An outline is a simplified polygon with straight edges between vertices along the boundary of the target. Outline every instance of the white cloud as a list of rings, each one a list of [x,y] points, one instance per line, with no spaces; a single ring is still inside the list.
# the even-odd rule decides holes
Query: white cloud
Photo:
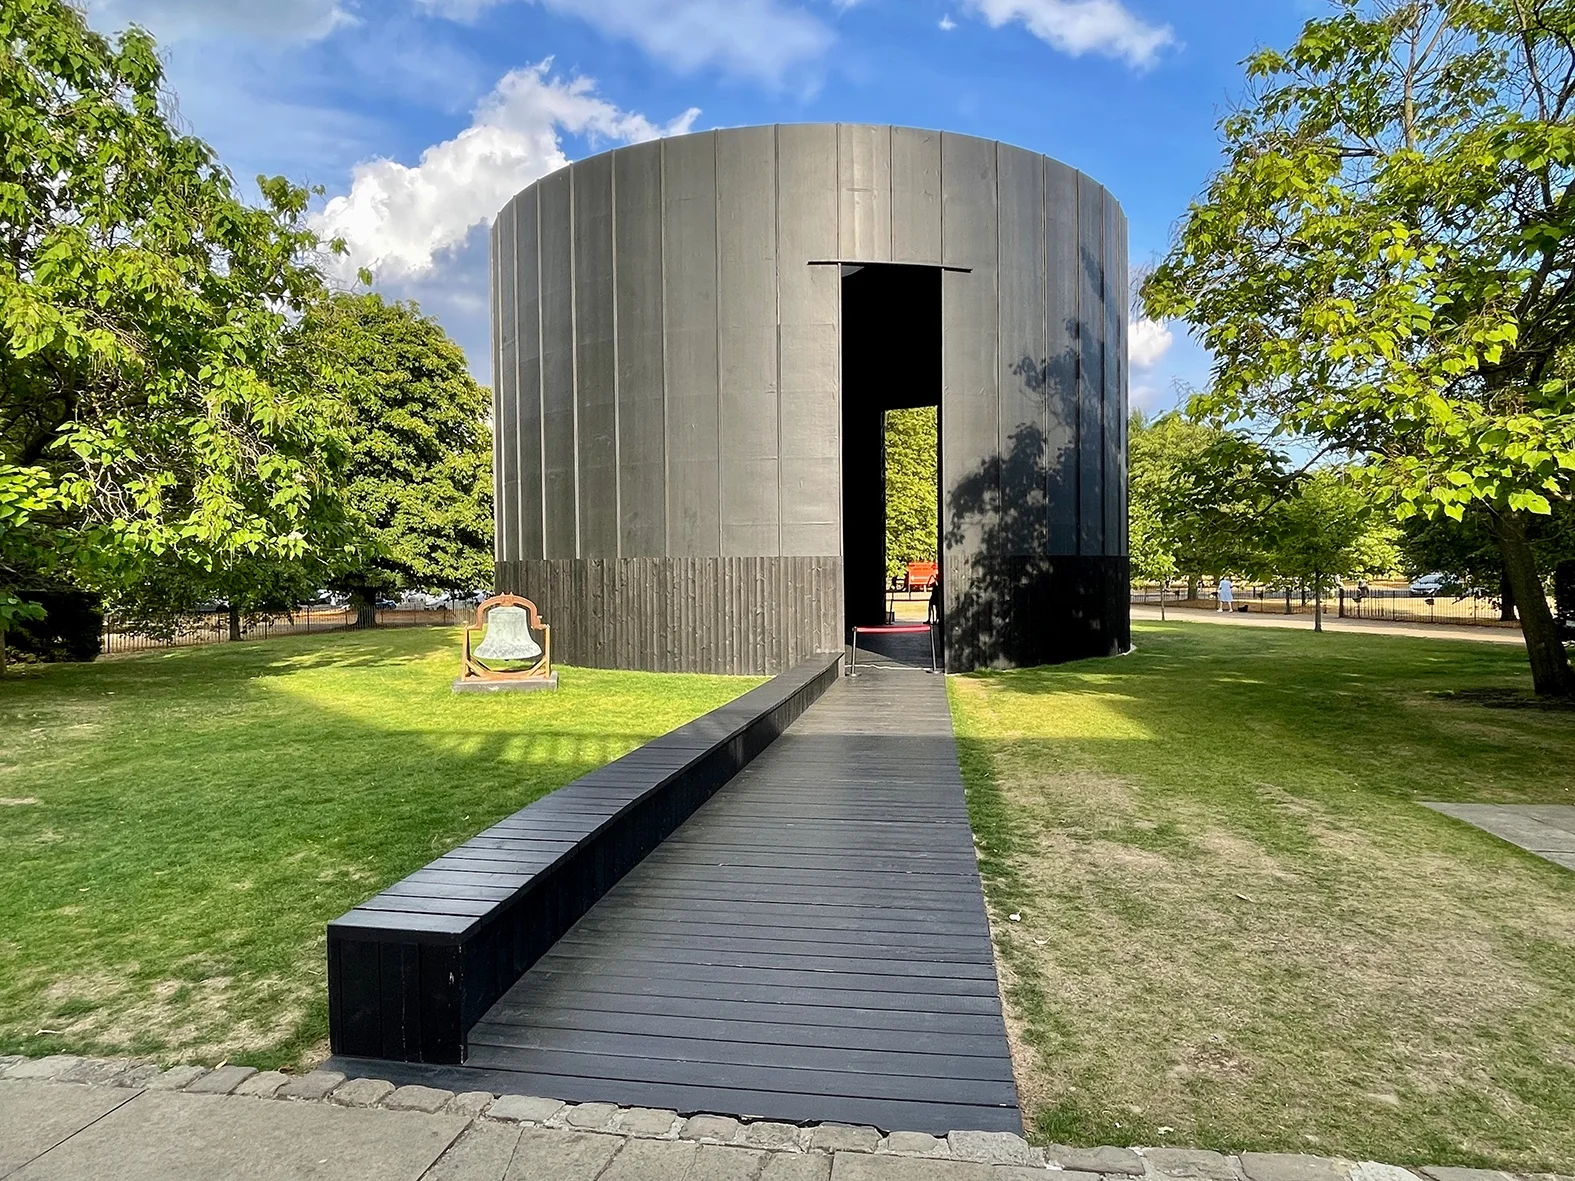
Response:
[[[944,14],[939,23],[939,28],[944,31],[952,31],[957,27],[956,22],[951,18],[950,14]]]
[[[1139,318],[1132,321],[1129,327],[1128,340],[1129,362],[1133,368],[1141,370],[1151,369],[1159,363],[1169,351],[1174,341],[1173,333],[1163,322],[1145,318]]]
[[[694,108],[665,126],[654,125],[642,115],[621,110],[598,96],[590,78],[563,80],[550,76],[550,60],[509,72],[480,104],[470,125],[453,138],[427,148],[413,167],[383,157],[355,166],[349,192],[331,199],[313,219],[314,228],[326,238],[343,237],[350,249],[348,266],[370,268],[385,278],[418,276],[432,271],[436,256],[463,244],[474,227],[487,222],[516,191],[568,162],[560,141],[560,133],[629,143],[687,131],[699,112]]]
[[[1091,52],[1124,60],[1131,65],[1140,67],[1150,65],[1160,51],[1176,41],[1171,27],[1150,25],[1127,10],[1119,0],[964,0],[995,29],[1014,20],[1023,24],[1029,31],[1057,49],[1075,56]]]
[[[834,36],[825,23],[804,9],[782,0],[533,0],[552,12],[586,21],[607,36],[632,41],[652,57],[680,73],[688,73],[713,65],[729,73],[780,83],[792,67],[818,58],[830,47]],[[420,7],[438,16],[458,20],[473,20],[483,12],[510,0],[416,0]]]
[[[99,27],[117,28],[133,22],[148,28],[160,41],[207,40],[219,35],[232,34],[296,42],[318,40],[343,25],[356,23],[356,18],[337,0],[151,0],[87,0],[87,10]]]

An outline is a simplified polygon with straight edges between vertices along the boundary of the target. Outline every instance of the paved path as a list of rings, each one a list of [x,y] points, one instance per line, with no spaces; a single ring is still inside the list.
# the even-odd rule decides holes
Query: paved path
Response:
[[[601,900],[472,1030],[463,1068],[334,1060],[340,1068],[458,1090],[478,1089],[806,1122],[828,1120],[941,1133],[960,1128],[1018,1132],[1021,1126],[992,953],[943,678],[887,662],[837,683],[771,746]]]
[[[1445,1168],[1411,1171],[1386,1165],[1300,1155],[1246,1153],[1236,1156],[1182,1148],[1038,1147],[1008,1133],[960,1132],[944,1137],[833,1124],[810,1128],[592,1104],[576,1106],[535,1098],[463,1094],[318,1072],[298,1078],[232,1066],[209,1070],[59,1056],[40,1060],[0,1059],[0,1181],[297,1181],[999,1181],[1422,1181],[1513,1181],[1505,1173]],[[1518,1181],[1560,1181],[1543,1174]]]
[[[1323,627],[1329,631],[1496,643],[1524,646],[1524,638],[1518,628],[1502,628],[1466,625],[1446,625],[1346,619],[1326,614]],[[1225,626],[1287,628],[1310,631],[1314,628],[1312,615],[1290,615],[1251,612],[1227,614],[1212,610],[1170,607],[1165,611],[1169,622],[1197,622]],[[1159,607],[1133,604],[1130,617],[1135,620],[1160,621]]]
[[[1454,803],[1426,803],[1427,807],[1464,821],[1535,854],[1571,870],[1575,870],[1575,805],[1521,805]]]

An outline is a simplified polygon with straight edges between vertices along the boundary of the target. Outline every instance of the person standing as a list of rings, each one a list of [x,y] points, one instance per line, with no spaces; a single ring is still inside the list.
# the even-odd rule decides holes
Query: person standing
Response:
[[[1218,584],[1218,605],[1217,610],[1221,612],[1233,612],[1233,588],[1229,576],[1220,577]]]

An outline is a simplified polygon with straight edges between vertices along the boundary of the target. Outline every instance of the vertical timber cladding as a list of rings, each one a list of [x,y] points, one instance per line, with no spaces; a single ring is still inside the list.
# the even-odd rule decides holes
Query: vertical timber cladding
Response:
[[[728,129],[622,148],[562,169],[516,196],[492,230],[499,586],[534,598],[554,627],[555,650],[564,662],[651,669],[768,673],[844,643],[841,262],[941,266],[941,434],[947,667],[954,669],[1034,663],[1121,651],[1126,645],[1126,222],[1116,202],[1087,176],[1032,152],[945,132],[845,124]]]

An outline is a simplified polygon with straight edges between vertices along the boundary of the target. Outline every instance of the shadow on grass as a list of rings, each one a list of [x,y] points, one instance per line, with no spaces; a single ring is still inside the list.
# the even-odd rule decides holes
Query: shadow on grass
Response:
[[[1417,806],[1422,798],[1572,803],[1575,727],[1569,714],[1495,709],[1439,692],[1523,691],[1529,679],[1518,651],[1453,642],[1305,633],[1250,635],[1177,624],[1138,627],[1134,656],[952,679],[959,754],[991,909],[1027,1116],[1038,1140],[1079,1143],[1184,1143],[1223,1150],[1308,1151],[1423,1165],[1441,1160],[1519,1171],[1568,1167],[1575,1154],[1568,1118],[1575,1090],[1567,1062],[1575,1000],[1575,875]]]
[[[744,691],[752,679],[567,670],[557,693],[471,696],[451,692],[459,653],[454,629],[404,629],[250,642],[34,670],[0,688],[0,797],[38,801],[3,809],[8,852],[0,867],[0,1052],[144,1053],[167,1059],[229,1060],[267,1066],[297,1061],[326,1035],[322,930],[327,921],[514,810]]]

